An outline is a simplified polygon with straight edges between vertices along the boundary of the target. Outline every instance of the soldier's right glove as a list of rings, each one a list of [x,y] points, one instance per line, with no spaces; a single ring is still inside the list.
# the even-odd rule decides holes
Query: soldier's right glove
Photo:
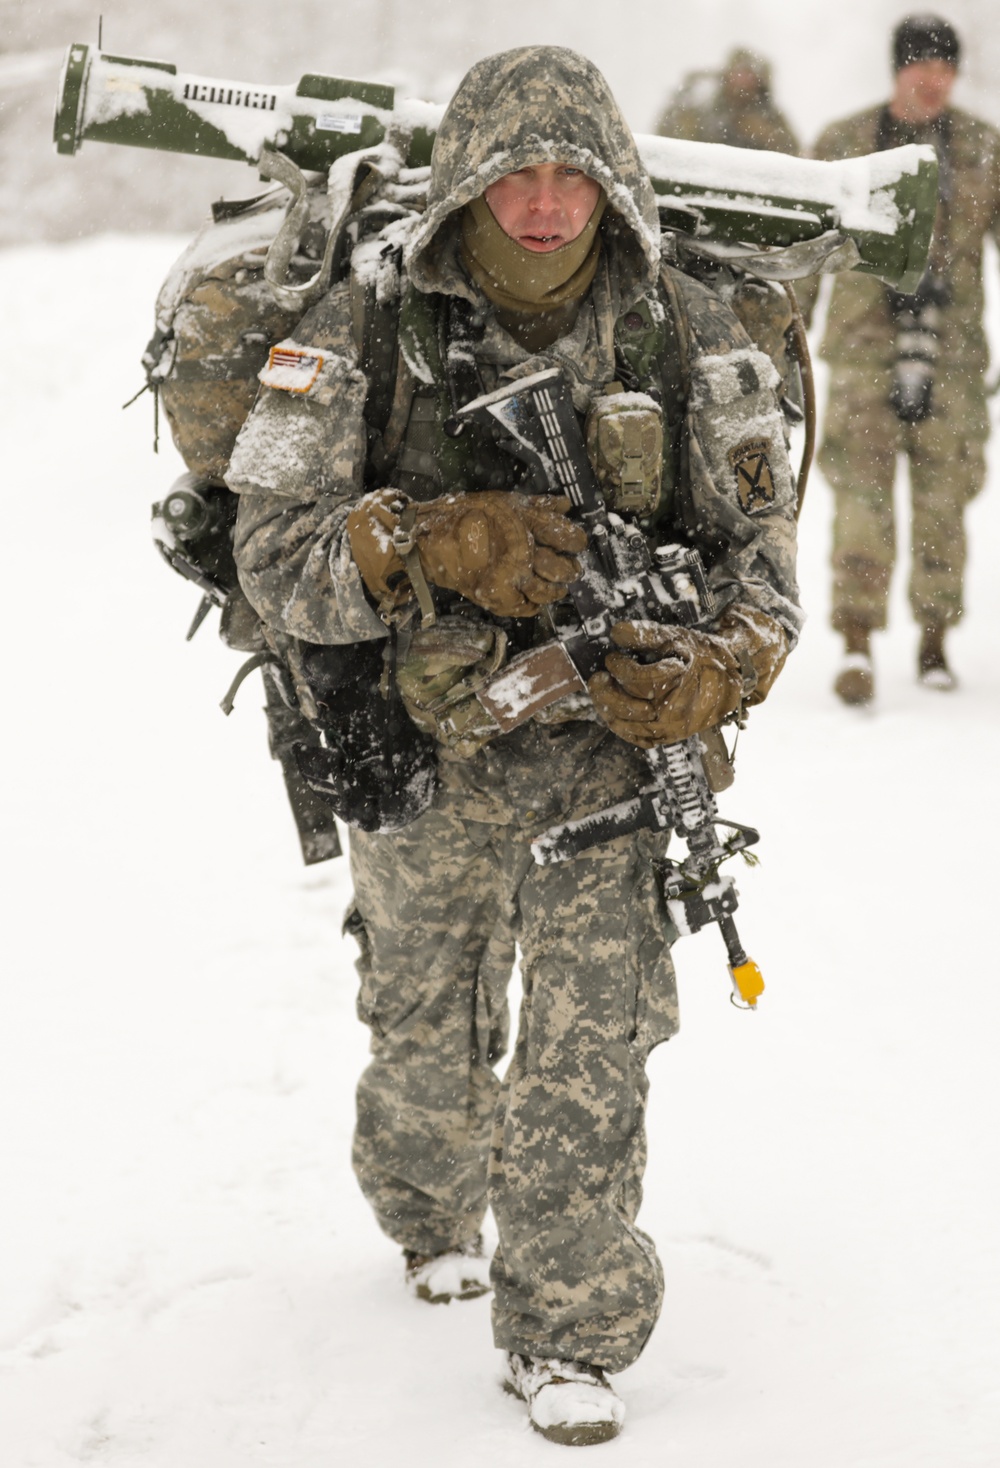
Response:
[[[788,645],[782,626],[755,608],[740,604],[728,609],[712,632],[647,622],[620,622],[612,628],[612,638],[618,646],[634,653],[657,655],[655,661],[642,663],[620,653],[608,653],[605,670],[590,678],[588,688],[598,714],[620,738],[644,748],[676,742],[716,725],[742,703],[760,703],[770,688],[787,657]]]
[[[569,500],[504,491],[462,492],[418,503],[393,490],[380,490],[364,496],[347,516],[346,528],[354,559],[369,590],[381,600],[399,601],[410,594],[404,558],[414,548],[424,577],[434,585],[455,591],[496,616],[532,617],[545,605],[560,600],[581,571],[574,554],[586,546],[586,531],[568,519]]]

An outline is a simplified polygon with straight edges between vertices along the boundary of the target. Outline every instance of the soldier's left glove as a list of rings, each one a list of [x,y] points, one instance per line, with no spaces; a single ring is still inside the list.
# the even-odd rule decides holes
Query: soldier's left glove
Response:
[[[711,633],[648,622],[621,622],[611,630],[617,646],[656,660],[643,662],[620,653],[608,653],[604,670],[591,677],[588,687],[598,715],[621,739],[644,748],[679,741],[717,724],[742,703],[753,704],[763,701],[787,657],[788,645],[781,625],[755,608],[742,605],[728,609]]]

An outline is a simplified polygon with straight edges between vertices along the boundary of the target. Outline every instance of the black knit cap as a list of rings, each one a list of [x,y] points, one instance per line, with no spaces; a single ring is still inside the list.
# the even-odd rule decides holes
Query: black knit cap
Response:
[[[915,62],[931,60],[942,60],[957,68],[961,50],[959,38],[954,28],[946,19],[930,14],[906,16],[893,33],[892,47],[893,67],[895,72]]]

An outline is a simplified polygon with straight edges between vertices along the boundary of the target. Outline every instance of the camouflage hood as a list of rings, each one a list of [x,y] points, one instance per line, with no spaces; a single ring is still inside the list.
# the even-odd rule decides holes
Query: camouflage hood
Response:
[[[729,54],[723,66],[723,77],[733,72],[745,70],[752,73],[758,79],[761,97],[770,100],[772,84],[772,70],[770,62],[758,53],[746,48],[738,47]]]
[[[651,287],[659,271],[660,233],[655,194],[630,130],[603,76],[589,60],[565,48],[541,46],[519,48],[484,59],[469,70],[445,113],[435,139],[427,210],[406,246],[405,259],[410,278],[421,291],[434,291],[447,284],[449,271],[440,269],[444,240],[455,232],[447,227],[449,219],[503,175],[540,162],[566,162],[583,170],[603,187],[610,206],[600,227],[625,285],[641,290]]]

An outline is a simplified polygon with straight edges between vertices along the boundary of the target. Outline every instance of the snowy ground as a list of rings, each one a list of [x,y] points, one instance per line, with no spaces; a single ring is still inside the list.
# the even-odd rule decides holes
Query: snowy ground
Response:
[[[0,254],[0,314],[8,343],[0,371],[7,546],[6,979],[0,1028],[0,1423],[0,1457],[13,1468],[98,1464],[148,1468],[302,1468],[407,1462],[488,1468],[555,1461],[561,1452],[526,1431],[520,1409],[498,1390],[485,1301],[433,1310],[402,1294],[399,1255],[371,1224],[348,1169],[351,1094],[367,1045],[353,1014],[352,952],[337,935],[348,887],[343,863],[304,870],[251,683],[228,722],[216,708],[236,663],[205,627],[190,647],[182,639],[197,596],[160,566],[148,541],[148,508],[179,468],[169,444],[153,459],[148,397],[122,415],[118,406],[135,390],[156,287],[179,241],[111,238]],[[723,811],[763,827],[762,868],[741,878],[743,932],[769,984],[755,1017],[730,1008],[720,941],[707,933],[678,947],[684,1030],[652,1057],[651,1154],[643,1224],[659,1241],[668,1280],[665,1315],[643,1359],[619,1379],[630,1421],[600,1459],[640,1468],[988,1468],[1000,1442],[996,1034],[1000,1031],[992,825],[998,814],[1000,484],[971,508],[970,616],[952,643],[963,689],[949,699],[912,683],[914,637],[900,593],[878,652],[880,701],[868,716],[843,711],[828,692],[836,646],[825,626],[828,491],[814,478],[803,521],[802,591],[812,616],[799,653],[741,744],[738,781]]]

